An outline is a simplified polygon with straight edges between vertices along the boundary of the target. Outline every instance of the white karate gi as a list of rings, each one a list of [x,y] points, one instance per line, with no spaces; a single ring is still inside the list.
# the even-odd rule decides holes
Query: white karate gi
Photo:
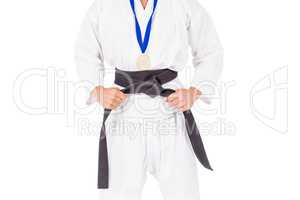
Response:
[[[139,200],[147,170],[151,172],[158,180],[165,200],[199,200],[198,184],[195,157],[185,129],[182,113],[168,107],[161,97],[152,98],[145,95],[128,95],[128,99],[116,110],[112,112],[106,124],[107,130],[109,161],[109,189],[103,189],[99,190],[101,200]],[[191,48],[195,70],[192,85],[201,91],[200,84],[204,81],[217,81],[220,75],[222,67],[222,48],[212,22],[206,11],[202,8],[196,0],[158,0],[152,23],[152,28],[148,47],[145,53],[150,56],[152,69],[162,69],[167,68],[177,71],[182,70],[186,65],[190,48]],[[134,17],[128,0],[95,0],[94,4],[90,7],[82,25],[76,47],[75,56],[80,79],[91,82],[94,86],[103,85],[104,71],[104,63],[114,68],[129,71],[137,71],[136,60],[141,53],[136,37]],[[135,7],[142,34],[144,32],[153,8],[153,0],[148,0],[145,10],[142,6],[140,0],[135,0]],[[165,88],[179,88],[184,86],[176,79],[164,85]],[[150,122],[152,129],[148,127]]]

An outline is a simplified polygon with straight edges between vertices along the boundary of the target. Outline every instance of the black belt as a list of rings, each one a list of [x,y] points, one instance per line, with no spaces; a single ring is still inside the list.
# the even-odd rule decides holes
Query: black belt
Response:
[[[162,85],[169,82],[177,77],[177,72],[167,69],[156,70],[146,71],[123,71],[116,69],[115,76],[115,84],[124,87],[121,91],[126,94],[133,94],[142,93],[152,97],[159,96],[166,97],[175,92],[174,90],[170,89],[164,89]],[[111,110],[105,108],[104,113],[103,122],[101,130],[99,148],[98,173],[98,189],[103,189],[109,187],[109,171],[108,160],[107,143],[105,129],[105,123],[111,111]],[[208,169],[212,170],[207,157],[201,137],[194,118],[192,112],[188,110],[183,112],[186,128],[195,154],[198,159],[203,166]]]

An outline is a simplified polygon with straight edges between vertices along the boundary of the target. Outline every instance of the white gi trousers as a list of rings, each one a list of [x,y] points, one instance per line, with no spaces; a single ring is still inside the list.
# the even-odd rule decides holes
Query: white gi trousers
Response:
[[[185,127],[183,114],[169,107],[165,102],[163,98],[158,96],[153,98],[143,94],[128,95],[127,100],[117,109],[112,112],[106,122],[106,130],[108,147],[109,171],[109,189],[99,189],[99,200],[140,200],[143,187],[148,172],[154,176],[158,182],[163,196],[165,200],[199,200],[199,188],[196,161],[194,153]]]

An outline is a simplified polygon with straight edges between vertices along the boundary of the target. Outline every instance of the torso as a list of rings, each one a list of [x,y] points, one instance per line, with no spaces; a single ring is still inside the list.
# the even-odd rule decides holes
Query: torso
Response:
[[[186,21],[186,13],[181,0],[158,0],[157,8],[154,14],[151,33],[148,47],[146,53],[151,57],[151,68],[154,69],[170,68],[179,71],[186,64],[188,56],[188,35]],[[136,66],[136,59],[141,53],[141,51],[136,38],[134,16],[130,6],[129,0],[100,0],[99,25],[99,37],[105,62],[110,66],[119,68],[123,70],[132,71],[138,70]],[[152,12],[153,0],[148,0],[145,10],[139,0],[135,0],[135,5],[137,16],[142,32],[144,35],[146,25]]]

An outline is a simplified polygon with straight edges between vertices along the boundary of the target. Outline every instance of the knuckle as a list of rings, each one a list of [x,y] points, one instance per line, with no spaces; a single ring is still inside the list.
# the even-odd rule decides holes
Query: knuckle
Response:
[[[110,109],[111,109],[111,108],[110,104],[104,104],[104,107]]]
[[[110,101],[109,104],[111,106],[115,105],[114,104],[114,101]]]
[[[117,97],[117,93],[115,91],[112,96],[114,99]]]
[[[110,103],[109,105],[110,107],[114,107],[114,103]]]

